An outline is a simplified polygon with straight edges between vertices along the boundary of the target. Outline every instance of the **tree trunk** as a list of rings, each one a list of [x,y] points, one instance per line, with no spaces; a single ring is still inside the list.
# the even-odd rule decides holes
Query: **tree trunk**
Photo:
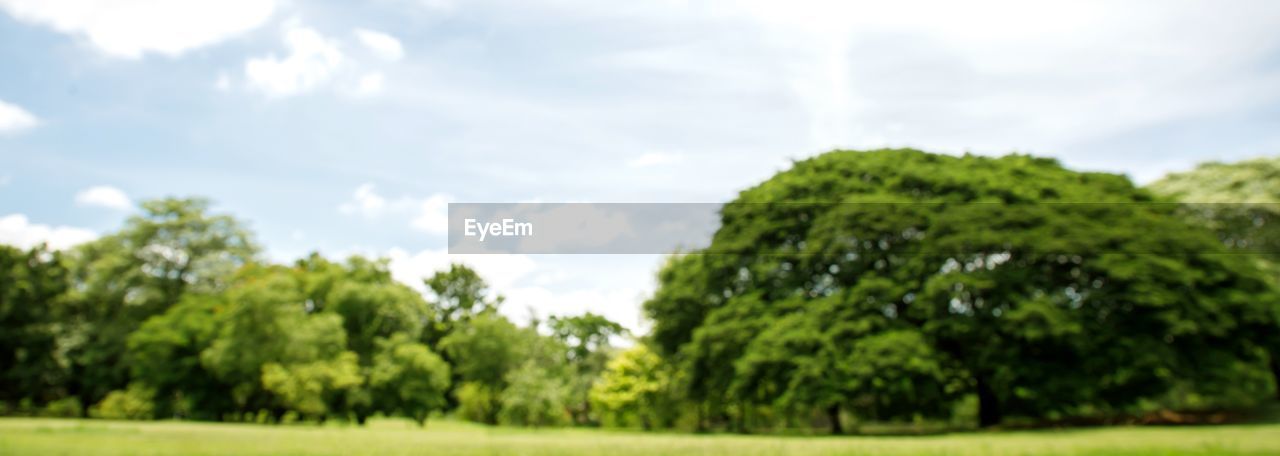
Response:
[[[998,398],[994,392],[983,378],[977,378],[977,385],[979,426],[985,428],[997,425],[1002,421],[1002,413]]]
[[[838,405],[832,405],[828,407],[827,412],[830,423],[832,435],[838,435],[843,434],[843,430],[840,419],[840,409]]]
[[[1276,386],[1275,391],[1277,399],[1280,399],[1280,350],[1272,350],[1270,354],[1270,366]]]
[[[745,401],[739,401],[734,420],[735,433],[745,433]]]

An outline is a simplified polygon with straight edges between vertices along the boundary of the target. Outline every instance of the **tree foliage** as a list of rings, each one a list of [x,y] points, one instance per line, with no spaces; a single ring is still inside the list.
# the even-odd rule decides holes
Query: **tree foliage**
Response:
[[[208,200],[167,198],[142,203],[140,214],[130,217],[121,231],[80,246],[72,254],[72,294],[68,297],[65,350],[69,359],[71,381],[67,387],[85,403],[95,403],[109,391],[125,387],[129,377],[129,366],[124,361],[128,336],[148,318],[162,313],[177,303],[186,292],[217,292],[225,288],[235,270],[255,258],[257,247],[242,223],[230,216],[210,213]]]
[[[1184,203],[1182,215],[1191,222],[1213,230],[1226,246],[1247,254],[1258,262],[1274,283],[1280,284],[1280,157],[1266,157],[1231,163],[1212,162],[1201,164],[1191,171],[1171,174],[1149,185],[1150,191]],[[1280,331],[1276,331],[1275,322],[1280,321],[1280,306],[1273,305],[1271,317],[1253,319],[1247,327],[1254,333],[1248,337],[1266,346],[1273,380],[1280,385]],[[1247,367],[1238,365],[1221,380],[1229,383],[1250,373]]]
[[[638,345],[620,353],[609,362],[599,381],[594,384],[590,391],[590,401],[607,417],[606,421],[619,425],[639,425],[648,430],[661,422],[662,398],[671,386],[671,376],[661,358],[645,345]]]
[[[444,409],[447,404],[446,395],[451,381],[450,366],[427,346],[415,342],[406,334],[398,334],[390,338],[381,339],[369,373],[369,383],[374,395],[375,409],[393,411],[411,417],[422,426],[431,412]]]
[[[644,306],[654,325],[654,342],[688,374],[688,396],[722,412],[745,413],[743,403],[828,410],[832,429],[840,430],[840,407],[866,418],[903,418],[944,414],[951,403],[970,393],[978,398],[982,425],[995,425],[1007,417],[1042,419],[1097,413],[1126,413],[1181,386],[1211,397],[1218,394],[1202,363],[1212,363],[1213,370],[1259,365],[1258,346],[1241,331],[1251,321],[1265,321],[1274,292],[1247,260],[1221,254],[1211,233],[1188,224],[1146,192],[1117,175],[1069,172],[1051,160],[1014,155],[999,158],[938,156],[910,150],[838,151],[795,163],[792,168],[745,192],[722,210],[722,223],[705,255],[675,256],[659,274],[660,288]]]
[[[26,399],[41,403],[53,400],[66,393],[60,388],[65,380],[66,373],[58,354],[57,327],[60,319],[59,308],[65,304],[64,298],[68,288],[68,271],[61,254],[53,252],[42,246],[25,251],[6,246],[0,246],[0,386],[0,402],[16,402]]]

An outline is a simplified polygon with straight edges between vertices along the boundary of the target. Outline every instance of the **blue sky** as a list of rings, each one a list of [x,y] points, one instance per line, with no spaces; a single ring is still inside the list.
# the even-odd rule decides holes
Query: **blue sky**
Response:
[[[1055,156],[1073,168],[1127,173],[1141,183],[1204,161],[1280,154],[1280,3],[1271,1],[893,2],[654,1],[617,3],[581,0],[316,2],[225,0],[0,0],[0,243],[29,244],[44,239],[63,247],[117,228],[138,200],[166,195],[202,195],[250,223],[275,260],[285,261],[316,249],[333,256],[360,253],[391,256],[397,276],[410,283],[453,260],[474,264],[507,296],[509,316],[597,311],[639,328],[638,303],[651,288],[658,256],[447,256],[441,214],[447,202],[722,202],[798,159],[837,147],[913,146],[939,152],[999,154],[1016,151]]]

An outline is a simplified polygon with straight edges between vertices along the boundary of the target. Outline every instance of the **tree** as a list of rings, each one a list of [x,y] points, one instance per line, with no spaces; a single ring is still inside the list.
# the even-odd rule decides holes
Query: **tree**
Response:
[[[1187,220],[1213,230],[1227,247],[1250,254],[1268,274],[1274,283],[1280,284],[1280,157],[1266,157],[1231,163],[1208,162],[1188,172],[1170,174],[1147,186],[1154,193],[1185,203],[1181,211]],[[1267,346],[1271,374],[1275,383],[1280,385],[1280,303],[1272,303],[1270,313],[1260,315],[1248,324],[1253,334],[1248,337]],[[1277,397],[1280,397],[1280,388],[1276,388]]]
[[[1243,337],[1243,323],[1262,313],[1273,292],[1250,262],[1223,255],[1211,233],[1183,222],[1172,210],[1119,175],[1070,172],[1051,160],[1015,155],[998,158],[939,156],[911,150],[837,151],[794,163],[792,168],[745,192],[721,210],[721,224],[705,254],[674,258],[659,275],[660,289],[645,304],[657,343],[688,375],[690,396],[719,411],[736,410],[742,423],[743,403],[770,404],[790,390],[793,407],[851,406],[877,417],[935,412],[915,400],[937,396],[942,407],[960,391],[978,396],[981,425],[996,425],[1009,415],[1037,419],[1086,413],[1123,413],[1136,410],[1139,400],[1158,398],[1179,383],[1215,395],[1201,363],[1258,365],[1257,345]]]
[[[599,381],[592,386],[590,393],[591,400],[597,409],[608,415],[611,422],[621,424],[636,422],[645,429],[650,429],[660,422],[660,404],[663,393],[669,388],[670,378],[660,357],[645,345],[637,345],[620,353],[609,362]]]
[[[417,339],[430,315],[427,305],[420,294],[400,283],[392,282],[388,276],[386,281],[371,282],[344,280],[336,284],[328,294],[326,299],[325,310],[342,316],[344,327],[348,335],[349,348],[361,355],[362,359],[369,359],[375,351],[377,341],[399,334],[407,335]]]
[[[65,372],[58,359],[56,339],[60,307],[66,297],[68,273],[61,254],[41,246],[25,251],[0,244],[0,402],[16,403],[26,399],[40,405],[56,399],[64,393],[60,390],[65,380]]]
[[[219,380],[231,386],[230,395],[240,411],[270,410],[279,417],[288,409],[317,418],[340,404],[345,407],[359,405],[346,403],[359,398],[350,398],[345,394],[361,383],[351,374],[358,371],[357,356],[346,350],[346,336],[340,316],[332,313],[307,314],[298,277],[286,268],[272,267],[249,267],[242,271],[238,283],[226,292],[228,306],[214,341],[200,354],[201,364]]]
[[[1264,157],[1232,163],[1210,162],[1201,164],[1191,171],[1169,174],[1147,186],[1156,193],[1168,196],[1180,201],[1194,203],[1271,204],[1280,203],[1280,157]]]
[[[458,326],[477,316],[495,312],[503,298],[489,299],[489,285],[473,269],[461,264],[451,264],[448,271],[439,271],[424,281],[432,296],[430,301],[432,321],[423,331],[423,341],[430,346],[435,346]]]
[[[233,272],[256,256],[257,247],[241,222],[227,215],[210,214],[208,200],[168,198],[143,202],[140,214],[130,217],[121,231],[79,246],[71,255],[73,289],[63,339],[70,342],[65,348],[71,363],[71,391],[87,404],[94,403],[109,391],[125,387],[130,367],[124,361],[127,339],[144,321],[176,304],[187,291],[217,292],[225,288]]]
[[[488,424],[497,424],[506,409],[512,412],[505,416],[532,425],[551,424],[542,412],[545,402],[532,403],[523,401],[539,401],[559,395],[569,373],[565,360],[566,347],[557,339],[540,335],[533,327],[521,328],[496,313],[485,313],[474,317],[458,327],[441,341],[441,350],[454,360],[453,369],[460,386],[456,393],[462,415],[467,418]],[[508,392],[513,378],[521,381],[520,391],[541,396],[516,399],[517,392]],[[521,410],[507,408],[506,399],[522,401],[510,405]],[[547,383],[553,377],[557,383]],[[520,375],[513,373],[522,368]]]
[[[529,335],[496,312],[477,316],[451,332],[440,342],[441,350],[453,361],[453,371],[460,384],[474,384],[473,398],[484,397],[494,402],[485,406],[474,404],[468,407],[474,410],[482,410],[486,412],[480,421],[489,424],[496,424],[500,407],[498,392],[506,388],[506,374],[524,361]]]
[[[390,338],[379,340],[379,347],[369,371],[369,385],[373,392],[375,406],[382,411],[396,411],[412,418],[420,425],[424,425],[431,412],[442,409],[448,404],[445,397],[450,385],[450,367],[445,361],[426,346],[415,342],[407,334],[397,334]]]
[[[592,424],[594,420],[591,412],[589,394],[593,385],[603,370],[608,359],[611,337],[626,334],[626,330],[621,325],[602,316],[588,312],[583,315],[551,318],[548,325],[552,335],[568,346],[567,361],[573,371],[569,377],[567,386],[569,391],[568,405],[575,424]]]
[[[386,259],[371,260],[360,256],[352,256],[342,263],[334,263],[315,253],[296,262],[292,270],[299,282],[305,299],[304,308],[311,314],[330,314],[340,316],[347,338],[347,349],[358,355],[359,366],[365,371],[375,370],[381,344],[389,338],[406,336],[417,341],[433,320],[432,311],[421,295],[410,288],[393,280]],[[396,412],[401,408],[393,402],[378,402],[380,393],[383,399],[387,398],[385,388],[382,392],[372,391],[373,385],[358,385],[343,390],[340,406],[360,424],[383,406],[391,405],[385,412]],[[422,403],[405,403],[410,414],[420,412]],[[397,389],[398,385],[382,386]]]
[[[146,386],[153,392],[155,417],[166,417],[216,419],[234,410],[234,402],[230,401],[225,393],[228,386],[218,380],[201,362],[200,354],[211,346],[219,330],[218,312],[228,306],[220,296],[189,294],[163,314],[153,316],[128,337],[126,357],[133,381]]]
[[[570,422],[567,406],[569,391],[564,372],[557,372],[556,365],[546,366],[533,359],[529,359],[507,374],[506,379],[507,385],[501,395],[501,408],[499,414],[499,420],[502,424],[538,427],[563,425]]]
[[[340,353],[335,358],[296,361],[286,364],[271,362],[262,366],[262,384],[264,389],[277,395],[285,406],[305,417],[322,420],[332,411],[331,404],[341,403],[341,398],[349,396],[350,392],[364,383],[364,379],[360,372],[356,354],[348,351]]]

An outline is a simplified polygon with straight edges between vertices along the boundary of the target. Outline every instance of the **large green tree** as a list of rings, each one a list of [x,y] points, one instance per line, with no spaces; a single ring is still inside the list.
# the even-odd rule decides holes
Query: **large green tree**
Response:
[[[1261,363],[1257,345],[1241,333],[1247,321],[1265,319],[1272,290],[1250,262],[1225,254],[1210,232],[1188,224],[1122,176],[1068,171],[1052,160],[1016,155],[997,158],[935,155],[913,150],[837,151],[794,163],[792,168],[745,192],[721,210],[721,226],[704,254],[675,257],[659,274],[660,288],[644,307],[654,322],[654,343],[683,367],[692,397],[714,411],[745,410],[750,403],[829,409],[833,429],[839,430],[840,407],[875,419],[939,414],[961,393],[977,395],[981,425],[996,425],[1010,415],[1039,419],[1090,413],[1123,413],[1135,410],[1141,400],[1163,397],[1176,385],[1210,396],[1223,394],[1217,373]],[[1273,386],[1253,383],[1254,393]]]

